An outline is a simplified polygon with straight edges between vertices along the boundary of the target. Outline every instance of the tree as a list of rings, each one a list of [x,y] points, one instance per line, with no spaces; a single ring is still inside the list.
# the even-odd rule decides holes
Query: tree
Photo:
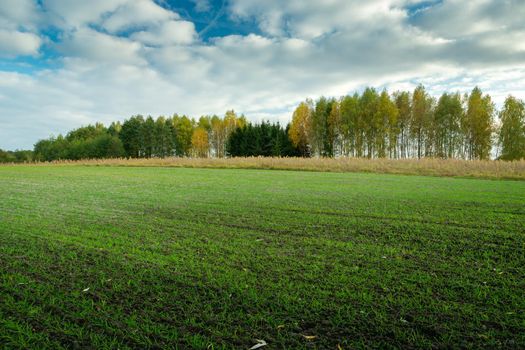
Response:
[[[33,161],[34,159],[33,151],[29,150],[25,150],[5,151],[1,149],[0,150],[0,163],[24,163]]]
[[[144,118],[140,115],[131,117],[130,119],[124,121],[122,128],[119,134],[119,137],[121,140],[127,156],[129,157],[136,158],[143,156],[144,150],[142,136],[142,126],[144,123]]]
[[[223,122],[224,122],[224,126],[225,130],[226,138],[239,126],[241,126],[242,125],[238,125],[238,118],[234,110],[227,110],[225,114]]]
[[[225,148],[226,138],[224,124],[223,120],[215,114],[210,120],[211,130],[211,142],[212,148],[216,157],[220,158],[224,157],[225,153]]]
[[[186,116],[178,117],[180,116],[175,115],[172,120],[173,125],[175,130],[175,150],[177,156],[189,156],[190,154],[192,143],[192,137],[194,126],[194,121]]]
[[[116,136],[118,137],[122,129],[122,126],[120,122],[118,121],[116,122],[112,122],[107,131],[111,136]]]
[[[451,158],[458,154],[462,137],[461,132],[461,123],[463,111],[460,93],[451,94],[445,93],[439,98],[434,114],[434,144],[435,156],[443,158]]]
[[[505,101],[504,106],[499,115],[501,126],[499,132],[499,142],[501,146],[501,154],[500,158],[506,160],[515,160],[525,158],[525,103],[522,101],[512,96],[508,96]]]
[[[248,123],[247,119],[244,114],[240,114],[242,115],[236,119],[236,126],[237,128],[241,128],[247,125]]]
[[[295,110],[293,114],[292,119],[290,126],[288,130],[288,135],[290,139],[293,144],[300,152],[301,156],[306,157],[310,156],[310,148],[309,139],[310,141],[311,117],[312,113],[311,106],[308,102],[301,102]]]
[[[209,154],[209,147],[208,132],[202,127],[197,127],[194,131],[192,135],[191,141],[193,154],[194,156],[203,158],[207,158]]]
[[[411,136],[415,139],[416,147],[416,153],[418,158],[421,158],[425,149],[426,136],[430,134],[428,130],[430,124],[432,101],[426,92],[424,86],[420,85],[414,90],[412,97],[412,110],[410,128]]]
[[[227,141],[230,136],[237,128],[243,128],[246,124],[246,119],[244,116],[238,117],[234,111],[235,110],[228,110],[225,114],[223,121],[223,140],[221,148],[225,154],[226,145]]]
[[[322,96],[316,101],[311,120],[311,138],[312,152],[320,156],[329,156],[333,153],[329,145],[328,134],[328,119],[331,108],[331,102],[326,97]]]
[[[405,158],[409,157],[410,137],[412,108],[411,103],[411,96],[409,92],[395,92],[394,96],[396,107],[398,111],[397,125],[397,129],[399,133],[398,142],[398,154],[400,158]]]
[[[209,116],[201,116],[198,121],[197,126],[198,127],[203,128],[207,133],[211,132],[212,127],[211,126],[211,117]]]
[[[102,135],[107,134],[107,130],[102,123],[97,123],[94,125],[90,125],[73,130],[69,132],[66,136],[67,141],[81,140],[85,140],[92,139],[98,136]]]
[[[341,130],[343,146],[343,154],[346,156],[352,155],[353,156],[361,156],[357,150],[362,148],[362,142],[363,138],[362,131],[360,127],[361,122],[360,121],[361,116],[359,102],[360,104],[360,96],[356,93],[352,96],[346,96],[342,98],[340,104],[341,126]]]
[[[70,159],[68,154],[69,152],[70,142],[65,138],[61,135],[59,135],[56,138],[52,137],[46,140],[41,140],[36,143],[34,149],[35,159],[39,161],[52,161],[57,160]]]
[[[501,126],[496,134],[494,126],[494,106],[489,95],[484,95],[478,87],[462,97],[459,93],[443,93],[437,101],[426,92],[424,86],[418,85],[413,92],[396,92],[390,95],[386,89],[379,93],[373,88],[367,88],[360,94],[347,95],[338,99],[321,96],[315,103],[309,99],[299,104],[293,113],[291,123],[284,128],[279,124],[266,121],[256,124],[248,123],[244,115],[239,116],[232,110],[228,110],[222,118],[218,116],[202,116],[197,120],[175,114],[170,118],[133,116],[121,124],[114,121],[107,129],[100,123],[81,127],[71,131],[66,135],[39,141],[32,156],[39,160],[76,159],[120,156],[120,142],[127,157],[205,156],[217,157],[234,156],[308,156],[335,157],[339,156],[404,158],[411,157],[427,157],[485,159],[490,158],[496,135],[502,150],[501,159],[516,159],[522,157],[523,141],[523,123],[522,118],[523,102],[510,96],[500,114]],[[2,152],[0,160],[13,159],[15,152]]]
[[[125,151],[123,145],[121,141],[118,137],[107,134],[104,134],[88,141],[87,144],[90,145],[90,152],[87,158],[117,158],[125,156]]]
[[[489,95],[483,96],[482,91],[477,87],[475,87],[468,98],[468,105],[466,114],[463,123],[463,127],[466,137],[466,143],[467,155],[469,159],[488,159],[490,155],[492,141],[494,106]]]
[[[211,147],[215,156],[220,158],[225,157],[226,153],[227,143],[230,136],[237,128],[242,128],[247,125],[247,121],[244,115],[238,117],[233,110],[228,110],[225,114],[224,118],[222,119],[215,115],[211,117],[209,122],[210,126],[210,139]]]
[[[381,118],[379,112],[379,96],[376,90],[372,88],[366,88],[361,97],[359,103],[359,108],[361,117],[358,128],[362,128],[362,133],[364,136],[365,142],[360,144],[360,149],[358,151],[358,156],[365,156],[372,159],[375,156],[376,148],[376,139],[378,131],[378,122]]]
[[[286,157],[291,156],[298,156],[299,152],[293,145],[288,136],[289,129],[283,129],[279,123],[271,124],[268,122],[263,122],[259,124],[250,123],[237,128],[233,131],[228,139],[226,150],[228,155],[235,157],[264,156]]]
[[[246,128],[244,138],[244,142],[246,145],[246,149],[247,151],[246,156],[261,156],[263,153],[263,143],[261,130],[259,126],[249,123]],[[238,130],[242,130],[242,128],[238,128]]]
[[[397,120],[399,112],[395,104],[391,99],[387,91],[383,90],[379,98],[379,103],[378,110],[379,116],[378,120],[379,122],[376,140],[377,156],[381,158],[386,157],[388,152],[390,158],[396,158],[396,151],[397,139],[399,132]]]
[[[160,115],[155,122],[154,135],[154,145],[153,152],[155,156],[163,158],[172,155],[174,147],[173,140],[172,129],[170,127],[166,118]]]
[[[327,155],[332,157],[342,152],[341,133],[341,121],[340,104],[338,100],[332,99],[330,102],[330,110],[327,121],[327,136],[326,143]]]
[[[144,157],[149,158],[155,155],[154,153],[155,147],[155,122],[151,116],[148,116],[145,121],[142,125],[141,131],[141,135],[142,143],[144,151]]]
[[[290,123],[288,123],[284,129],[280,129],[279,134],[280,132],[280,152],[279,156],[286,157],[294,157],[305,156],[293,143],[289,137],[288,138],[290,127]]]

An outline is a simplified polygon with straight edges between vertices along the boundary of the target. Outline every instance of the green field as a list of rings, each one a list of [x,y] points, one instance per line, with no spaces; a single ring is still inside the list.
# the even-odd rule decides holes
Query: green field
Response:
[[[0,348],[56,349],[155,348],[247,349],[262,339],[268,343],[264,349],[444,348],[525,348],[525,182],[347,173],[253,170],[112,167],[10,166],[0,168]]]

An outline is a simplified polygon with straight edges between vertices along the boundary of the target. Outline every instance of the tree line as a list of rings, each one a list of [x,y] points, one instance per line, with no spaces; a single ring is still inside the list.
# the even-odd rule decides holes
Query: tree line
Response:
[[[313,157],[421,158],[428,157],[470,159],[482,159],[497,158],[508,160],[525,158],[525,105],[523,101],[511,96],[507,97],[501,110],[497,112],[490,96],[484,93],[477,87],[467,94],[453,93],[444,93],[437,99],[432,97],[421,84],[413,92],[399,91],[390,94],[387,90],[379,91],[373,88],[366,88],[363,92],[336,98],[319,97],[315,102],[310,99],[300,103],[294,111],[291,122],[285,126],[271,122],[249,123],[243,114],[239,116],[232,110],[227,111],[224,116],[202,116],[197,120],[184,115],[174,115],[170,117],[133,116],[123,122],[113,122],[107,127],[100,123],[81,127],[66,134],[38,141],[32,151],[0,152],[0,162],[21,162],[30,160],[49,161],[61,159],[83,159],[128,157],[132,158],[169,157],[235,157],[248,156]]]
[[[289,137],[289,125],[284,128],[278,123],[274,124],[267,122],[263,122],[259,124],[248,124],[244,126],[236,128],[231,134],[228,139],[226,148],[228,156],[237,157],[263,156],[272,157],[294,157],[301,155],[296,146],[291,141]]]
[[[23,150],[7,151],[0,149],[0,163],[18,163],[31,162],[33,159],[33,151],[29,150]]]
[[[64,159],[83,159],[128,157],[133,158],[169,157],[173,156],[190,157],[263,156],[295,156],[300,155],[288,137],[288,129],[284,128],[278,123],[263,122],[258,124],[249,123],[243,115],[239,116],[232,110],[226,112],[223,118],[216,116],[202,116],[197,120],[184,116],[175,115],[167,118],[161,116],[155,119],[150,116],[145,118],[141,115],[133,116],[122,123],[114,122],[107,128],[101,123],[85,126],[74,130],[65,135],[37,141],[34,148],[34,156],[36,160],[45,161]]]
[[[361,94],[347,95],[338,99],[322,97],[315,101],[308,99],[300,104],[294,111],[289,132],[290,139],[303,156],[348,157],[387,158],[419,158],[426,157],[472,159],[488,159],[492,156],[508,160],[525,158],[525,103],[511,96],[506,99],[502,110],[498,114],[500,120],[499,127],[495,119],[497,114],[490,96],[484,93],[476,86],[470,94],[444,93],[437,100],[428,94],[421,84],[413,92],[401,91],[390,94],[385,90],[379,92],[372,88],[365,89]]]

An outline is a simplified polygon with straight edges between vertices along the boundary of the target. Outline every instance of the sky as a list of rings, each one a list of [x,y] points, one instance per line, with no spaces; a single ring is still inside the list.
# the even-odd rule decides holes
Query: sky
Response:
[[[226,110],[233,109],[255,122],[263,120],[287,122],[298,103],[307,98],[315,99],[322,95],[336,97],[362,90],[367,86],[390,90],[410,90],[423,83],[430,93],[437,96],[446,91],[468,92],[476,85],[491,96],[499,107],[509,93],[525,100],[525,0],[515,0],[229,0],[0,0],[0,149],[31,149],[36,141],[91,123],[121,121],[133,115],[171,116],[175,113],[197,117],[209,114],[223,115]]]

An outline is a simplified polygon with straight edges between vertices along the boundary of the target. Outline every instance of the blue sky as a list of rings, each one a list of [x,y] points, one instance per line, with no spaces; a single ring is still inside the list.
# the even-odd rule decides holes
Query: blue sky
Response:
[[[525,99],[525,2],[521,0],[328,0],[324,1],[296,0],[95,0],[85,1],[63,0],[1,0],[0,5],[0,149],[31,148],[36,141],[89,123],[122,120],[134,114],[171,115],[176,112],[196,117],[205,114],[221,114],[232,108],[254,121],[266,119],[288,122],[295,106],[302,100],[322,95],[339,96],[361,90],[368,85],[380,88],[411,90],[422,82],[431,94],[438,95],[445,91],[467,92],[477,85],[492,96],[498,106],[509,93]]]

